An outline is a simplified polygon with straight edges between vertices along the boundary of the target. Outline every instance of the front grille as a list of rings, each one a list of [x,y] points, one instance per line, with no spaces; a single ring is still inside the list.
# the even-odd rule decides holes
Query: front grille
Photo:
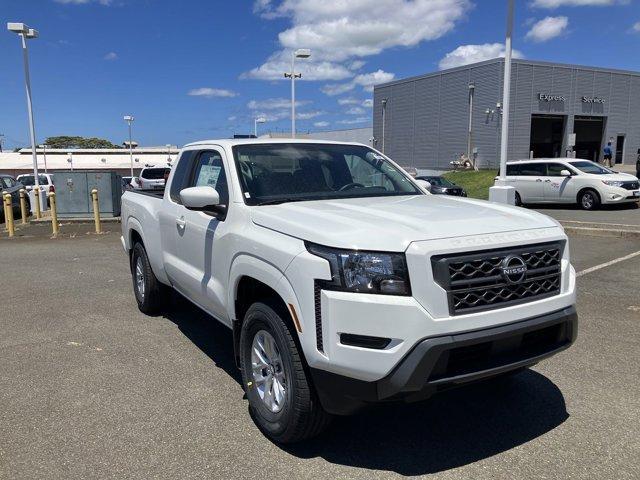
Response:
[[[431,257],[435,281],[447,291],[450,315],[454,315],[503,307],[509,305],[531,301],[558,294],[560,289],[561,260],[565,242],[553,242],[522,247],[488,250],[464,254],[443,255]],[[504,262],[515,257],[521,258],[526,268],[526,273],[519,272],[509,275],[503,272]],[[519,260],[515,259],[516,264],[520,265]]]
[[[638,190],[640,187],[640,182],[636,181],[629,181],[627,182],[623,182],[621,186],[623,188],[629,190]]]

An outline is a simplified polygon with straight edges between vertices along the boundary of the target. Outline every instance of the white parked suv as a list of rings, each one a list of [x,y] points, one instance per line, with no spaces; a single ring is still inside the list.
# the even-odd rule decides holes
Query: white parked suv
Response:
[[[141,171],[138,177],[135,177],[135,184],[136,182],[141,190],[160,190],[164,189],[166,181],[170,172],[170,167],[144,167]]]
[[[638,179],[630,174],[618,173],[588,160],[568,158],[548,159],[526,160],[507,163],[507,183],[516,188],[516,205],[531,203],[576,203],[585,210],[594,210],[602,204],[616,204],[640,201],[640,185]]]
[[[272,440],[284,443],[302,440],[321,432],[333,415],[347,415],[370,403],[423,400],[443,389],[526,368],[571,346],[577,335],[575,272],[570,263],[568,239],[557,221],[534,211],[464,198],[429,194],[400,167],[378,151],[361,144],[282,139],[276,140],[209,140],[185,146],[162,194],[129,190],[122,196],[122,243],[129,260],[137,304],[142,313],[161,312],[169,290],[174,289],[232,330],[235,356],[253,420]]]

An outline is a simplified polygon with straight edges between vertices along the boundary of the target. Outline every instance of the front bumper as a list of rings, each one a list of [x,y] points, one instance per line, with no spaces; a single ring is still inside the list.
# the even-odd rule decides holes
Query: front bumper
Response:
[[[640,197],[634,192],[638,192],[638,190],[628,190],[623,188],[615,187],[608,187],[601,192],[601,199],[602,203],[607,204],[614,204],[640,201]]]
[[[575,341],[577,333],[577,315],[575,307],[571,306],[555,312],[500,326],[463,333],[426,338],[416,344],[387,376],[377,381],[367,382],[311,367],[311,374],[323,408],[331,413],[341,415],[350,414],[371,403],[396,400],[415,401],[427,398],[440,390],[530,366],[567,348]]]

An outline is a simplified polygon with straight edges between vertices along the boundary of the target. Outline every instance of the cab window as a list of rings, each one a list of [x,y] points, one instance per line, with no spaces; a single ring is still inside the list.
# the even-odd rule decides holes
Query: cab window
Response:
[[[517,165],[513,164],[515,165],[507,165],[506,175],[509,176],[515,176],[520,175],[520,169],[521,165]]]
[[[218,192],[220,200],[220,204],[224,205],[228,205],[229,199],[227,180],[222,158],[219,152],[212,150],[208,150],[200,153],[197,159],[190,184],[190,186],[209,186],[213,188]]]

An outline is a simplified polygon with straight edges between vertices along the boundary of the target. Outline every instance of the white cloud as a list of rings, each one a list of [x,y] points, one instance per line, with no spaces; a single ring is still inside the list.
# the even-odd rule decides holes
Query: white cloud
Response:
[[[372,108],[373,106],[373,99],[366,99],[362,102],[362,106],[366,108]]]
[[[118,59],[118,55],[114,52],[109,52],[102,58],[105,60],[111,61],[116,60]]]
[[[397,47],[413,47],[424,41],[435,40],[450,32],[471,7],[471,0],[337,0],[326,2],[314,0],[254,0],[254,12],[265,18],[285,17],[290,25],[278,34],[278,39],[282,49],[271,55],[263,64],[244,74],[241,78],[272,79],[283,79],[283,73],[290,70],[291,50],[301,47],[312,49],[312,57],[295,63],[305,78],[311,80],[328,80],[337,81],[352,77],[365,64],[360,58],[378,54],[387,49]]]
[[[302,59],[296,62],[296,73],[301,73],[304,80],[337,81],[352,77],[353,73],[348,67],[328,60],[323,60],[315,59],[313,53],[310,59]],[[281,50],[271,55],[262,65],[242,74],[241,78],[246,79],[273,80],[284,80],[284,73],[291,71],[291,51],[287,50]]]
[[[395,74],[378,69],[377,71],[369,73],[356,75],[350,82],[339,84],[332,84],[324,85],[321,89],[322,92],[329,96],[334,96],[343,94],[352,90],[357,86],[361,86],[365,92],[372,92],[375,85],[388,82],[395,78]]]
[[[247,104],[247,108],[251,110],[273,110],[291,108],[291,100],[287,98],[269,98],[262,100],[252,100]],[[304,101],[296,100],[296,107],[307,105],[313,103],[310,101]]]
[[[233,115],[234,116],[229,116],[227,119],[228,121],[233,122],[237,120],[237,116]]]
[[[108,6],[112,4],[114,0],[53,0],[57,3],[64,4],[69,4],[78,5],[92,3],[98,3],[101,5]]]
[[[365,110],[361,107],[355,106],[357,107],[352,107],[345,111],[346,114],[351,115],[361,115],[365,113]]]
[[[344,97],[346,98],[341,98],[337,100],[338,104],[341,105],[357,105],[361,103],[361,101],[360,100],[353,97]]]
[[[535,23],[531,28],[526,35],[526,38],[535,42],[544,42],[559,36],[565,32],[568,26],[568,18],[564,16],[553,17],[549,16]]]
[[[364,123],[369,122],[372,120],[368,117],[358,117],[358,118],[347,120],[341,120],[337,122],[337,123],[345,125],[350,125]]]
[[[325,114],[325,112],[317,110],[316,111],[300,112],[296,112],[296,119],[304,120],[308,120]]]
[[[202,96],[208,98],[220,97],[225,98],[235,97],[238,96],[238,93],[227,89],[222,89],[206,87],[201,88],[193,89],[188,92],[188,96]]]
[[[637,32],[635,33],[640,33],[640,21],[638,22],[636,22],[632,27],[632,31]]]
[[[470,45],[463,45],[458,47],[454,50],[446,54],[446,56],[439,61],[439,68],[442,70],[500,57],[504,57],[505,53],[504,44],[500,43],[494,43],[492,44]],[[512,53],[515,58],[523,58],[522,53],[514,49]]]
[[[628,0],[533,0],[531,4],[533,7],[553,9],[565,6],[610,6],[616,4],[621,4],[628,3]]]
[[[319,128],[324,128],[329,126],[330,124],[329,122],[325,121],[321,121],[313,123],[313,126]]]

